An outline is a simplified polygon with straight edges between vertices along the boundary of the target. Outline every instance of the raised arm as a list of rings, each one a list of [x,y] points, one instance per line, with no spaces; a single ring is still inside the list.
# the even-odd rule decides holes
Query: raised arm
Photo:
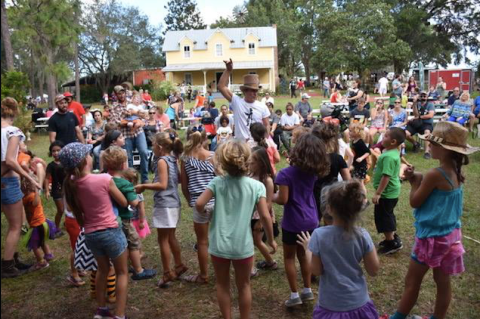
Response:
[[[233,69],[233,63],[231,59],[228,61],[224,61],[226,68],[218,82],[218,89],[226,100],[227,99],[228,102],[231,102],[233,96],[232,92],[228,89],[228,83],[230,76],[231,73]]]

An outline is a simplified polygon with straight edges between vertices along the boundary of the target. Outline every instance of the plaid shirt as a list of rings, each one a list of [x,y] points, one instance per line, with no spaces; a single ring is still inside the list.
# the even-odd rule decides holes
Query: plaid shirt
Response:
[[[127,117],[128,117],[127,109],[126,105],[123,105],[117,102],[114,102],[110,114],[110,121],[119,125],[119,128],[125,138],[132,138],[136,137],[140,133],[144,132],[143,127],[139,127],[132,131],[129,127],[125,126],[120,126],[120,124],[121,120]]]

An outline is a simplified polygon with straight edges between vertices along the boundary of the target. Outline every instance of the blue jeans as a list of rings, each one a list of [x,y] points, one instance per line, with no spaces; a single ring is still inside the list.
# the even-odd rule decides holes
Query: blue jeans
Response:
[[[20,185],[20,181],[19,177],[1,177],[1,203],[4,205],[9,205],[14,204],[21,200],[22,200],[24,194],[22,193]]]
[[[100,157],[101,148],[102,144],[100,144],[93,148],[94,162],[93,168],[95,169],[99,169]]]
[[[139,153],[140,157],[140,163],[141,183],[148,181],[148,149],[145,135],[144,131],[135,137],[125,139],[125,148],[127,152],[128,157],[128,161],[129,167],[133,167],[133,150],[137,149]]]
[[[127,247],[128,243],[124,234],[121,227],[116,228],[108,228],[103,230],[97,231],[91,233],[85,234],[85,237],[87,246],[91,251],[93,255],[97,257],[104,256],[108,256],[111,260],[115,259],[123,253]]]

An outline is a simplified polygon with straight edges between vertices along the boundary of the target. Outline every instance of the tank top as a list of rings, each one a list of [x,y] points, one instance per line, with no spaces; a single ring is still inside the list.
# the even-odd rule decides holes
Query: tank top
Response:
[[[168,181],[166,190],[156,191],[154,194],[154,208],[180,208],[181,204],[179,195],[178,190],[178,170],[177,161],[175,157],[170,155],[158,158],[155,160],[163,160],[167,163],[168,169]],[[159,178],[158,165],[154,165],[154,183],[159,182]]]
[[[170,119],[171,120],[175,120],[175,111],[170,105],[165,112],[168,116]]]
[[[385,114],[384,110],[380,110],[376,115],[374,119],[372,120],[371,125],[372,127],[379,128],[383,128],[385,124]]]
[[[422,205],[414,211],[416,235],[420,239],[425,238],[446,236],[456,229],[461,227],[461,223],[460,218],[462,214],[463,206],[463,185],[455,188],[454,184],[442,168],[436,168],[453,188],[449,191],[434,189]]]
[[[197,199],[203,192],[207,187],[208,183],[215,177],[215,170],[214,166],[210,161],[214,153],[212,152],[209,157],[205,160],[201,160],[194,157],[186,156],[183,159],[185,166],[186,173],[188,177],[188,190],[190,194],[190,201],[189,205],[192,207],[194,206]],[[214,204],[214,199],[212,198],[208,204]]]
[[[445,89],[443,87],[443,82],[439,82],[438,84],[437,82],[436,90],[439,95],[443,98],[445,93]]]

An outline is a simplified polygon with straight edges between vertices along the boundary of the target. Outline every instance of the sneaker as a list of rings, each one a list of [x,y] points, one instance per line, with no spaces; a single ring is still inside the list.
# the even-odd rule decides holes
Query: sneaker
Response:
[[[3,260],[1,262],[1,278],[12,278],[17,277],[25,273],[25,271],[20,271],[15,265],[15,260],[11,260],[7,261]]]
[[[33,265],[30,269],[30,271],[36,271],[49,267],[49,263],[46,261],[42,262],[38,262]]]
[[[32,266],[34,264],[27,264],[20,261],[18,252],[17,251],[14,255],[15,266],[18,270],[23,271],[29,270]]]
[[[315,299],[313,292],[309,292],[305,293],[302,293],[300,294],[300,298],[302,302],[313,300]]]
[[[152,269],[144,269],[143,272],[139,273],[135,273],[131,276],[132,280],[139,280],[150,279],[156,276],[156,270]]]
[[[257,268],[255,267],[254,266],[250,274],[250,278],[253,278],[258,276],[259,274],[259,272]]]
[[[61,230],[59,229],[55,234],[54,236],[55,238],[56,239],[61,237],[64,236],[65,233]]]
[[[27,234],[29,229],[28,226],[24,224],[23,226],[22,224],[21,230],[21,234],[23,235]]]
[[[193,246],[193,250],[196,252],[198,252],[198,245],[196,242]]]
[[[115,317],[111,314],[111,313],[109,309],[107,309],[97,308],[97,310],[95,314],[94,319],[111,319]]]
[[[54,259],[54,256],[51,252],[50,254],[46,254],[44,255],[44,259],[48,262]]]
[[[299,297],[295,298],[289,298],[289,299],[285,301],[285,306],[288,307],[292,307],[303,304],[302,299]]]
[[[402,243],[395,240],[391,240],[393,241],[386,241],[383,247],[381,247],[378,249],[378,253],[380,254],[387,255],[392,254],[398,251],[403,248],[403,244]]]
[[[404,245],[403,244],[399,236],[395,233],[394,236],[394,240],[400,244],[400,245]],[[378,245],[379,247],[383,247],[385,246],[385,242],[388,240],[385,240],[381,241]]]
[[[431,154],[429,153],[424,153],[424,157],[423,155],[424,159],[430,160],[428,159],[431,159]]]

